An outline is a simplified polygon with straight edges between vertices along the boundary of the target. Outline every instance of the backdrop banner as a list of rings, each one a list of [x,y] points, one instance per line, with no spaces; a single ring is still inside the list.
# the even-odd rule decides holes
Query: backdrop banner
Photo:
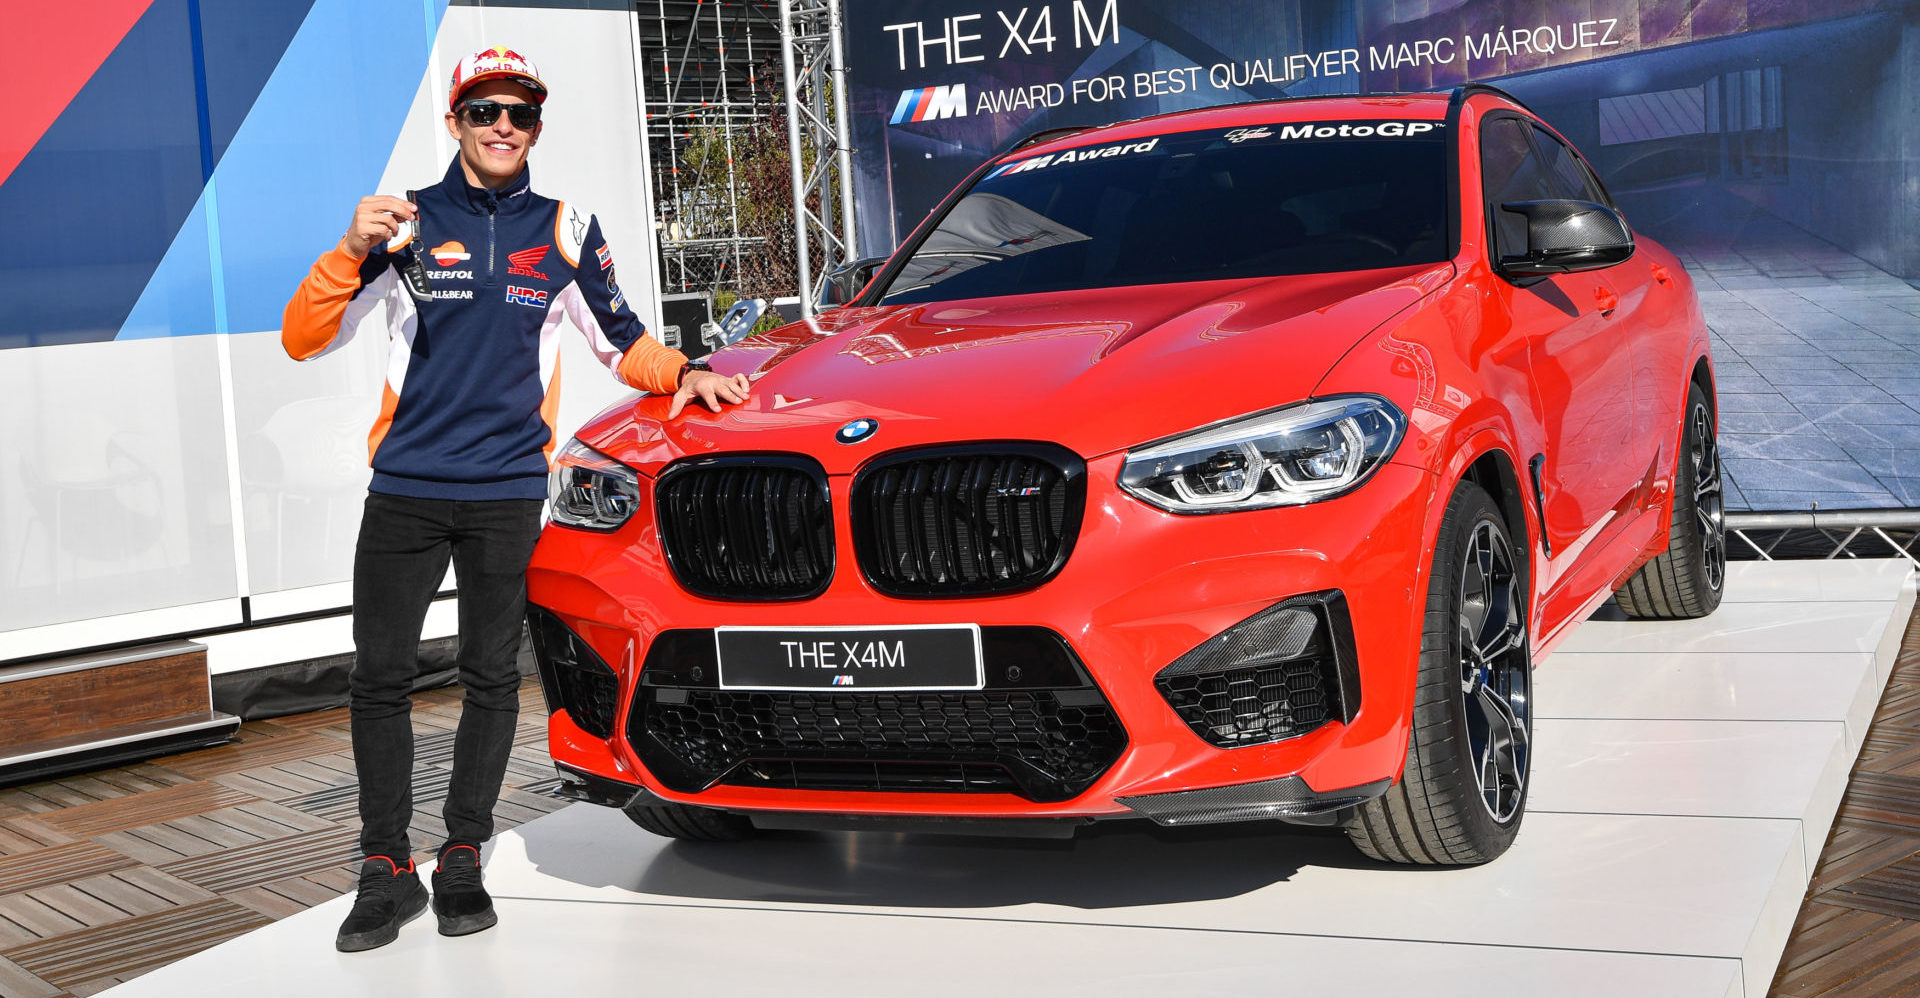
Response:
[[[1679,251],[1694,274],[1713,329],[1733,508],[1920,507],[1920,294],[1911,282],[1920,272],[1920,131],[1908,110],[1920,95],[1920,5],[1900,0],[1374,0],[1004,0],[848,0],[849,88],[862,253],[887,254],[970,169],[1026,135],[1225,103],[1325,94],[1388,94],[1494,82],[1523,100],[1588,155],[1636,229]]]

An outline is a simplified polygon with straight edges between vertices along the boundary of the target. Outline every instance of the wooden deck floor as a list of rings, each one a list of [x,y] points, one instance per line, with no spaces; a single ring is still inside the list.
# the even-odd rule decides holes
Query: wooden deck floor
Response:
[[[77,777],[0,790],[0,997],[51,998],[88,995],[354,889],[358,867],[356,785],[345,709],[245,724],[231,744]],[[450,687],[415,695],[413,717],[417,741],[411,840],[427,859],[446,835],[439,813],[446,789],[461,692]],[[499,832],[566,805],[542,793],[557,781],[545,750],[545,709],[537,680],[523,683],[520,724],[495,822]]]
[[[353,889],[357,858],[356,788],[344,709],[245,724],[232,744],[72,778],[0,790],[0,998],[82,997]],[[1772,988],[1775,996],[1855,998],[1920,994],[1920,613],[1905,634],[1900,654]],[[437,812],[445,794],[460,693],[450,688],[416,695],[416,812],[411,834],[424,859],[445,834]],[[545,748],[545,710],[537,681],[523,685],[521,723],[496,819],[501,832],[565,805],[546,794],[556,782]]]
[[[1896,664],[1850,779],[1848,788],[1772,987],[1772,996],[1855,998],[1920,995],[1920,612],[1909,623]]]

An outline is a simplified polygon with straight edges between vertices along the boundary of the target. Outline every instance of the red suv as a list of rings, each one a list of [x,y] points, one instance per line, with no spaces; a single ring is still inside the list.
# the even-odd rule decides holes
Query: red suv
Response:
[[[1063,833],[1092,820],[1141,815],[1166,825],[1261,819],[1342,826],[1368,856],[1404,863],[1482,863],[1504,852],[1523,818],[1531,755],[1530,665],[1610,597],[1632,617],[1699,617],[1719,603],[1725,554],[1709,341],[1689,278],[1671,252],[1634,234],[1584,158],[1515,99],[1485,86],[1445,94],[1298,99],[1205,109],[1038,137],[988,163],[947,198],[849,305],[720,351],[713,367],[757,380],[748,405],[665,420],[666,398],[639,398],[601,413],[560,452],[551,515],[529,573],[531,631],[551,710],[550,751],[576,797],[621,807],[643,828],[679,838],[734,839],[759,828],[906,827]]]

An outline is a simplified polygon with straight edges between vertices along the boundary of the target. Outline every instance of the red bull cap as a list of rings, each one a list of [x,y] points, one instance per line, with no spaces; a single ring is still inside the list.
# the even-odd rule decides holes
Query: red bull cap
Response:
[[[505,46],[494,46],[462,59],[452,74],[449,102],[450,109],[458,104],[461,94],[476,83],[490,79],[509,79],[522,85],[532,92],[534,103],[543,103],[549,91],[539,77],[537,68],[532,61]]]

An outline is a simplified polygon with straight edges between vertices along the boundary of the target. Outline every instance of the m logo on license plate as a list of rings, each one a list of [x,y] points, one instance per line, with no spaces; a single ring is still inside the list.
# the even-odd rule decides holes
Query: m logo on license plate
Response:
[[[714,630],[721,689],[880,691],[981,690],[985,684],[978,624],[875,627],[719,627]]]

